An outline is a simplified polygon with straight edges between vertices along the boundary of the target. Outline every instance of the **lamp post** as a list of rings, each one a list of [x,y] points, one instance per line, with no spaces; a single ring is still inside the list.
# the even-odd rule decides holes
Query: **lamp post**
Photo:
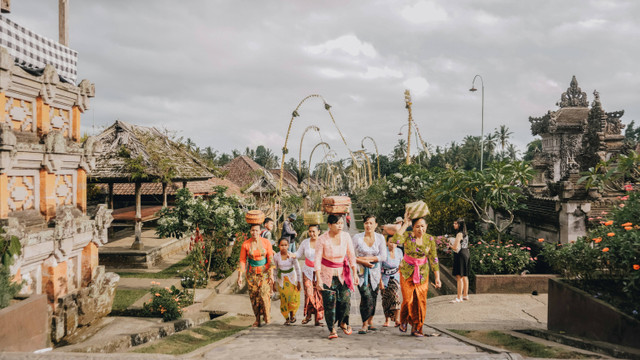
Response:
[[[472,82],[472,87],[468,90],[472,92],[474,92],[478,90],[474,87],[476,78],[480,78],[482,93],[482,97],[481,120],[481,160],[480,167],[481,171],[483,170],[484,140],[484,88],[483,79],[481,75],[475,75]]]
[[[379,179],[381,175],[380,172],[380,161],[377,144],[373,138],[369,136],[365,136],[362,140],[361,142],[361,146],[363,150],[365,149],[364,144],[364,140],[367,139],[371,140],[371,141],[374,145],[376,152],[377,167],[377,171],[378,179]]]

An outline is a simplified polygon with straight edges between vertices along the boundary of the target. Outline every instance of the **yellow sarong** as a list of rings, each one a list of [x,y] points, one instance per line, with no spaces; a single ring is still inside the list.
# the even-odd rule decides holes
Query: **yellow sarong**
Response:
[[[291,311],[295,315],[300,305],[300,293],[297,289],[297,287],[290,282],[288,276],[287,278],[285,275],[282,288],[278,284],[278,291],[280,295],[280,310],[285,319],[289,319],[289,314]]]

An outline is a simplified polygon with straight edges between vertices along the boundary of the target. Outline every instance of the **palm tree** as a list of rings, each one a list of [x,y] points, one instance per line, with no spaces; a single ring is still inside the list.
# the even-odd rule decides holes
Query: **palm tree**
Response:
[[[391,157],[393,161],[402,161],[406,159],[406,154],[407,144],[405,140],[403,139],[399,139],[397,144],[393,149],[393,151]]]
[[[508,140],[513,133],[509,131],[509,128],[505,125],[501,125],[499,129],[496,129],[494,134],[497,138],[497,139],[501,146],[501,148],[504,152],[506,145],[507,145],[509,141]]]

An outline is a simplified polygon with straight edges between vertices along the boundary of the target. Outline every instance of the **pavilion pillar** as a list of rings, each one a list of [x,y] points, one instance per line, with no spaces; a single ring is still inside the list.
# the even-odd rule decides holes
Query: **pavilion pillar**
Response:
[[[167,206],[167,182],[162,182],[162,188],[163,204],[163,208],[166,208]]]
[[[182,184],[183,182],[183,188],[187,188],[187,181],[183,181]]]
[[[130,248],[137,250],[141,250],[145,247],[141,239],[142,221],[141,216],[141,182],[135,182],[135,196],[136,206],[135,204],[136,209],[135,218],[135,238],[134,242]]]

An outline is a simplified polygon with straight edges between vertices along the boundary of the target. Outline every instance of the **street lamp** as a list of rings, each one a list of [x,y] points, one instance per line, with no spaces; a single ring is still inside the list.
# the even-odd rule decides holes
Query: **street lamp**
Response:
[[[481,127],[481,160],[480,167],[481,171],[483,170],[484,140],[484,129],[483,131],[484,125],[484,86],[483,79],[481,75],[475,75],[472,82],[472,86],[470,90],[468,91],[474,92],[478,90],[474,87],[476,78],[480,78],[480,80],[482,88],[482,101],[481,120],[482,118]]]

